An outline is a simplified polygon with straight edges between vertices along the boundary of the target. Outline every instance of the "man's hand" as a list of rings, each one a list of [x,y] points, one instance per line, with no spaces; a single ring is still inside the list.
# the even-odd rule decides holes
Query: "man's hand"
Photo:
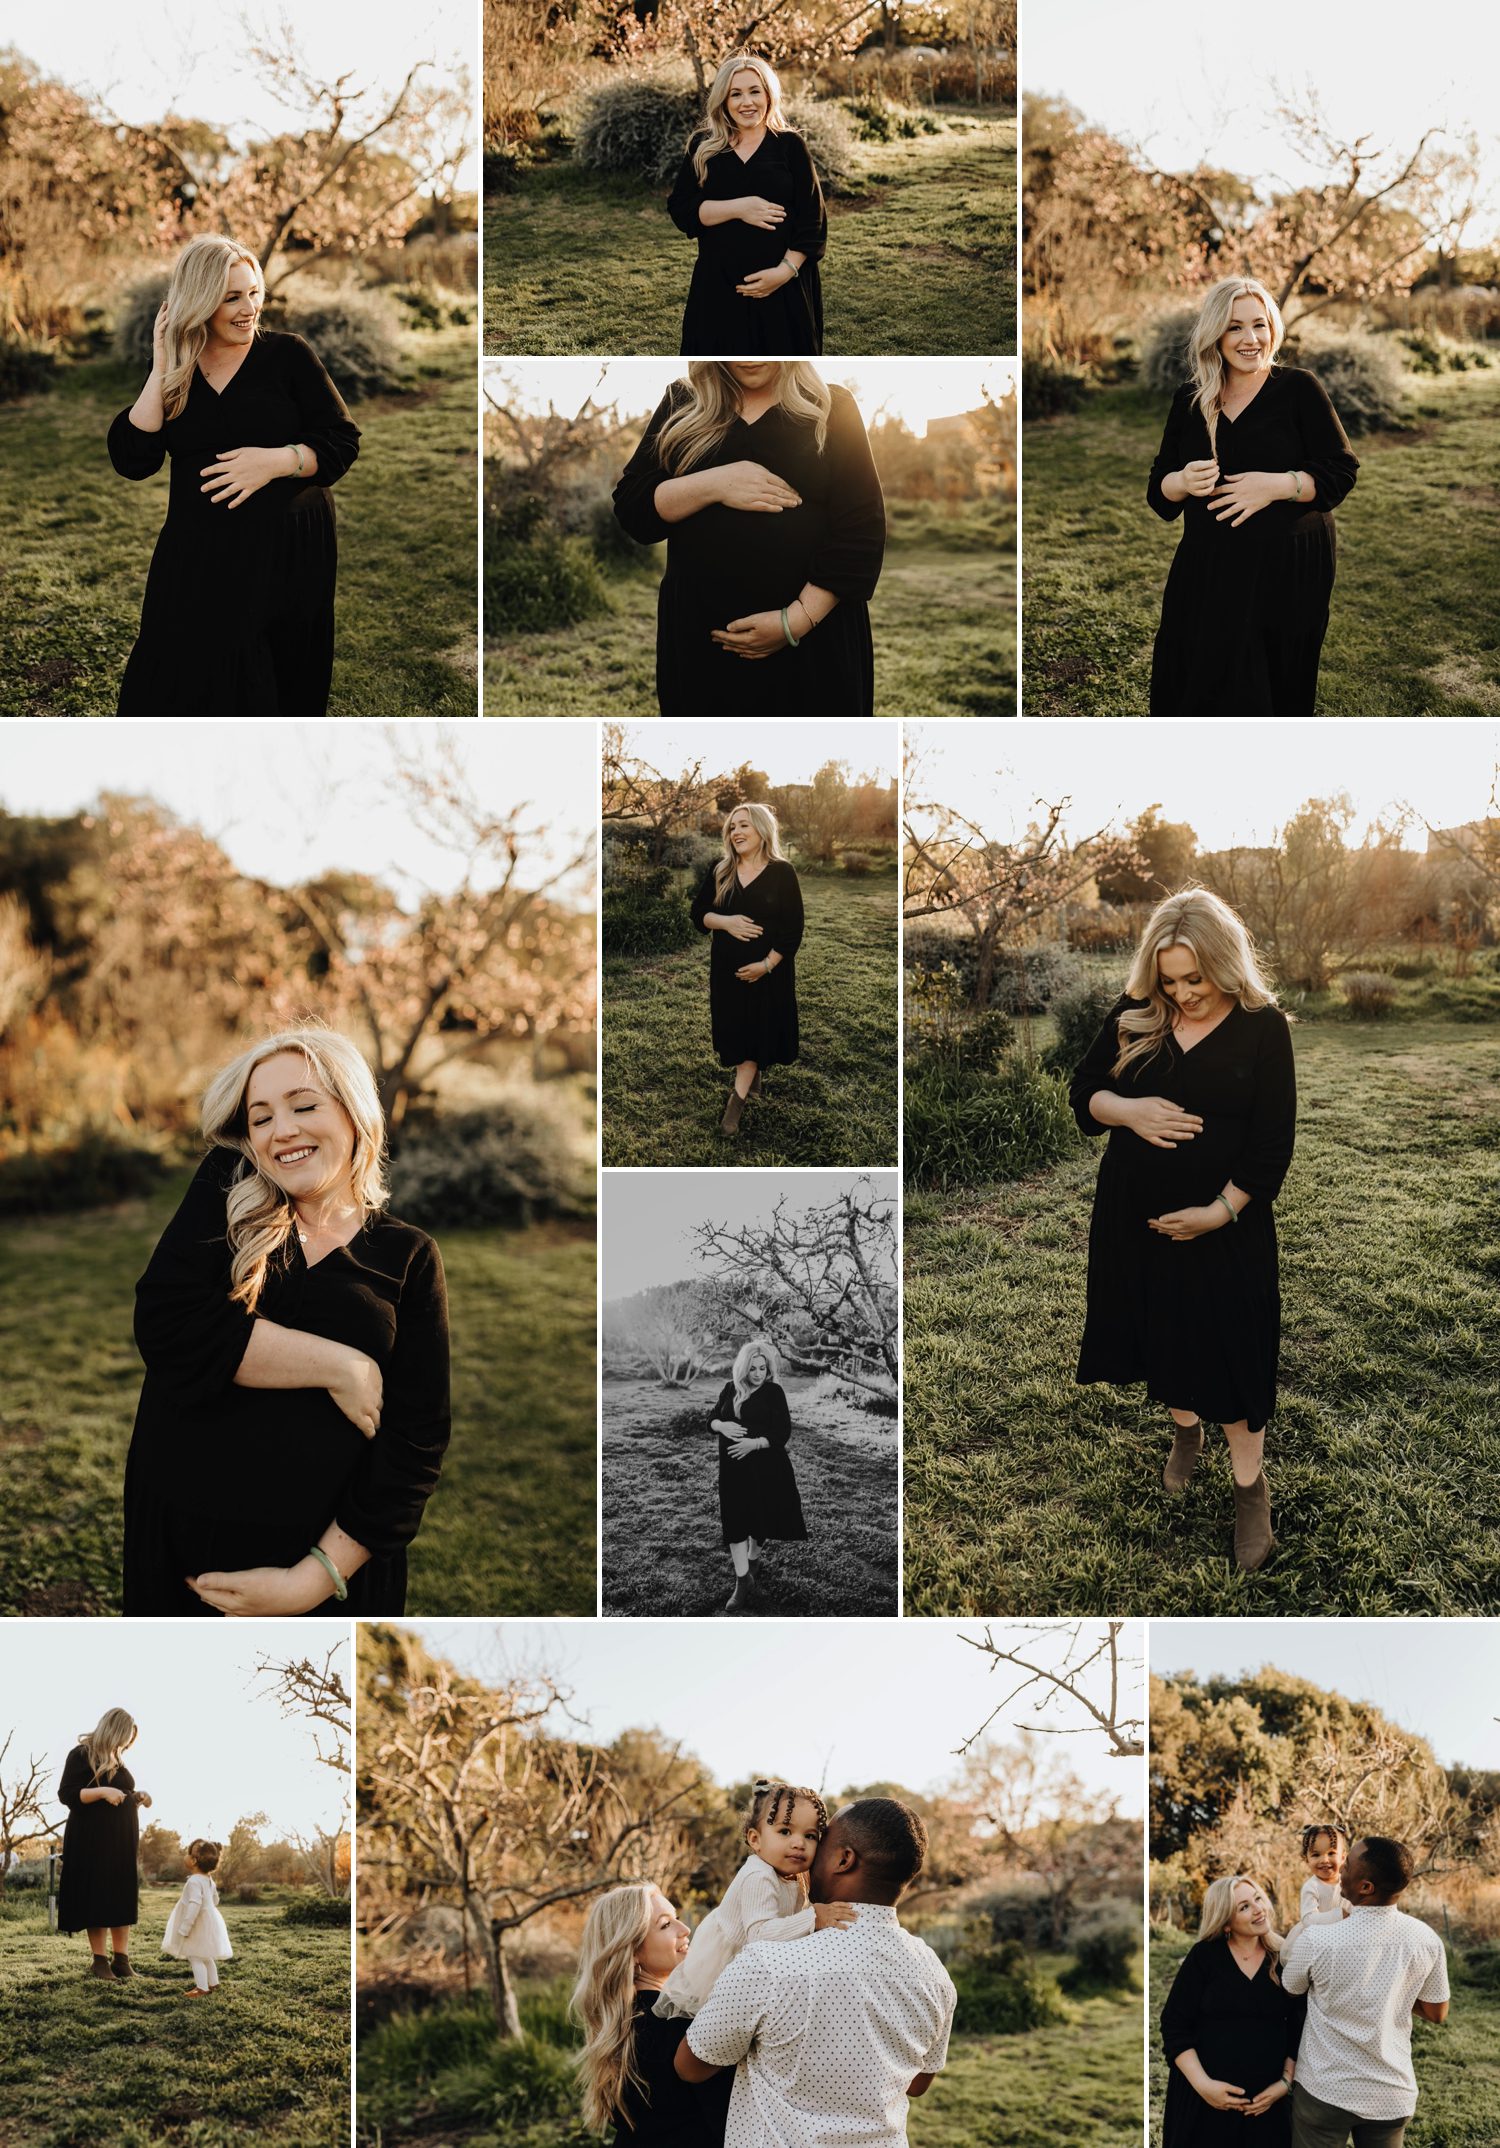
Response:
[[[910,2084],[907,2091],[908,2098],[915,2098],[924,2095],[935,2077],[932,2073],[921,2073],[916,2076]]]
[[[1418,2000],[1413,2005],[1413,2015],[1434,2024],[1440,2024],[1446,2021],[1449,2011],[1450,2002],[1446,2000],[1441,2002]]]

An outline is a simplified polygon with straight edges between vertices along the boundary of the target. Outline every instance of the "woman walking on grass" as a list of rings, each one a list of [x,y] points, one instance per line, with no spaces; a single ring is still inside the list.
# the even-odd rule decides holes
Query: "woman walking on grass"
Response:
[[[724,853],[703,878],[692,904],[693,923],[711,936],[709,991],[712,1043],[721,1065],[736,1070],[720,1128],[727,1136],[738,1133],[748,1098],[762,1096],[761,1074],[767,1066],[792,1064],[800,1052],[795,962],[805,923],[798,875],[782,851],[776,815],[767,804],[749,803],[736,807],[724,821]]]
[[[1355,483],[1358,464],[1328,396],[1312,373],[1274,363],[1285,333],[1278,307],[1264,284],[1232,277],[1210,288],[1188,338],[1192,380],[1177,391],[1148,483],[1148,504],[1166,521],[1183,515],[1183,533],[1170,568],[1153,658],[1149,713],[1163,717],[1310,717],[1315,714],[1317,676],[1335,573],[1336,539],[1332,513]]]
[[[120,717],[325,717],[332,673],[337,543],[330,489],[356,459],[359,435],[340,396],[309,345],[298,335],[260,332],[265,280],[255,255],[226,237],[192,239],[179,257],[154,327],[152,370],[134,405],[113,420],[107,442],[114,469],[129,480],[149,479],[171,457],[168,511],[149,569],[140,630],[119,690]]]
[[[732,1614],[765,1607],[754,1568],[768,1539],[801,1541],[807,1536],[795,1474],[787,1451],[792,1429],[786,1394],[779,1381],[779,1361],[770,1343],[758,1337],[743,1345],[711,1415],[709,1428],[718,1436],[718,1482],[723,1539],[732,1561],[736,1585],[724,1608]]]
[[[1249,2136],[1264,2148],[1286,2148],[1292,2137],[1291,2091],[1306,2004],[1282,1988],[1279,1966],[1284,1941],[1273,1928],[1269,1899],[1255,1882],[1239,1874],[1214,1879],[1205,1891],[1198,1941],[1178,1966],[1161,2018],[1161,2034],[1169,2071],[1161,2148],[1221,2148],[1246,2141],[1246,2118],[1256,2120]]]
[[[637,543],[668,545],[658,600],[655,683],[661,715],[673,717],[860,717],[874,713],[874,657],[869,606],[881,569],[886,529],[883,496],[859,408],[845,388],[828,386],[809,363],[694,362],[687,381],[674,382],[653,415],[613,494],[616,519]]]
[[[1110,1135],[1097,1180],[1089,1238],[1086,1321],[1076,1380],[1125,1386],[1144,1381],[1149,1399],[1167,1408],[1176,1428],[1162,1483],[1172,1494],[1184,1493],[1203,1448],[1206,1421],[1223,1425],[1235,1489],[1235,1561],[1247,1573],[1261,1567],[1274,1545],[1263,1455],[1265,1427],[1274,1409],[1280,1329],[1278,1257],[1273,1205],[1293,1155],[1296,1101],[1290,1031],[1241,919],[1210,891],[1193,887],[1159,904],[1145,927],[1126,986],[1073,1077],[1069,1101],[1085,1135]]]
[[[139,1810],[152,1804],[149,1794],[139,1791],[122,1757],[138,1738],[137,1724],[125,1710],[108,1709],[91,1732],[82,1734],[66,1760],[56,1796],[67,1809],[58,1900],[58,1930],[65,1935],[86,1931],[91,1952],[91,1977],[103,1981],[124,1981],[134,1974],[129,1958],[129,1932],[139,1918],[138,1868]]]
[[[827,220],[821,188],[807,146],[783,116],[779,78],[764,60],[738,52],[721,65],[709,90],[705,122],[690,143],[667,204],[673,223],[698,247],[680,341],[682,355],[740,354],[817,355],[823,348],[823,311],[818,265],[826,248]]]

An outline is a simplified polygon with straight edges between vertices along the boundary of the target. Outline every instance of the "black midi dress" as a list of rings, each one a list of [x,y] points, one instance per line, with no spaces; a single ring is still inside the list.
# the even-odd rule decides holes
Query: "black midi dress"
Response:
[[[148,574],[139,635],[122,680],[117,713],[123,717],[319,717],[326,716],[333,660],[337,532],[330,488],[357,459],[359,434],[335,386],[308,344],[296,334],[261,333],[220,395],[195,371],[184,410],[157,432],[141,431],[124,411],[111,424],[107,445],[115,471],[133,481],[151,478],[170,457],[168,508]],[[233,509],[209,499],[202,472],[223,453],[246,447],[284,448],[294,442],[316,452],[316,476],[276,478]]]
[[[1262,2115],[1249,2120],[1240,2110],[1218,2111],[1199,2095],[1174,2062],[1185,2051],[1192,2050],[1211,2079],[1232,2083],[1252,2098],[1282,2077],[1286,2061],[1297,2057],[1306,2004],[1272,1979],[1269,1960],[1264,1955],[1253,1977],[1238,1968],[1225,1937],[1197,1941],[1178,1968],[1161,2016],[1161,2035],[1169,2069],[1161,2148],[1242,2148],[1247,2136],[1272,2148],[1285,2148],[1291,2138],[1291,2098],[1281,2098]]]
[[[800,1053],[795,959],[803,937],[804,915],[799,879],[789,861],[771,859],[746,887],[737,876],[733,889],[721,901],[715,894],[715,869],[708,869],[691,904],[694,924],[710,934],[710,1008],[713,1048],[722,1066],[734,1066],[752,1060],[759,1067],[793,1063]],[[742,941],[727,931],[706,926],[707,914],[748,915],[763,927],[761,939]],[[766,977],[744,982],[736,974],[739,968],[759,961],[774,951],[782,958]]]
[[[1182,535],[1169,571],[1153,658],[1149,714],[1162,717],[1309,717],[1315,714],[1317,675],[1335,573],[1336,543],[1333,512],[1354,485],[1359,465],[1327,394],[1312,373],[1277,366],[1239,418],[1217,420],[1217,458],[1222,479],[1249,471],[1306,472],[1317,488],[1311,504],[1277,500],[1236,527],[1216,519],[1208,498],[1169,502],[1161,490],[1163,477],[1211,454],[1206,423],[1185,386],[1175,396],[1146,490],[1150,506],[1165,520],[1183,519]]]
[[[723,1387],[710,1419],[737,1422],[748,1436],[768,1438],[770,1446],[736,1461],[728,1453],[733,1438],[719,1433],[718,1483],[723,1542],[726,1546],[749,1539],[803,1540],[808,1536],[788,1447],[792,1429],[786,1396],[780,1384],[772,1379],[749,1391],[736,1409],[733,1380]]]
[[[658,597],[656,680],[660,714],[669,717],[869,717],[875,712],[874,659],[869,607],[883,561],[886,525],[881,489],[858,406],[846,390],[835,385],[825,447],[819,454],[812,426],[774,405],[751,425],[738,418],[717,450],[693,466],[693,474],[751,460],[784,480],[800,495],[801,506],[776,513],[735,509],[715,502],[675,524],[662,519],[654,505],[656,487],[677,472],[662,467],[655,448],[660,428],[690,394],[686,382],[677,382],[658,407],[613,493],[616,518],[642,544],[667,543],[666,566]],[[799,644],[754,662],[730,653],[710,638],[734,619],[789,607],[808,583],[834,593],[839,603]]]
[[[821,354],[823,344],[823,306],[818,264],[826,251],[827,217],[821,187],[805,142],[795,131],[768,133],[747,160],[728,147],[709,160],[701,187],[688,149],[667,202],[672,221],[698,248],[683,322],[681,355],[715,357],[792,357]],[[782,206],[788,214],[773,230],[763,230],[739,218],[705,226],[698,215],[703,201],[739,199],[754,195]],[[789,250],[807,256],[798,275],[763,299],[741,297],[736,287],[752,272],[777,267]]]
[[[1120,999],[1072,1079],[1069,1101],[1083,1133],[1110,1136],[1099,1168],[1089,1235],[1087,1311],[1076,1381],[1126,1386],[1144,1381],[1151,1400],[1219,1424],[1247,1421],[1250,1431],[1262,1430],[1274,1410],[1280,1330],[1278,1253],[1273,1204],[1292,1158],[1295,1132],[1295,1077],[1288,1021],[1274,1005],[1251,1012],[1239,1004],[1188,1053],[1171,1033],[1160,1051],[1113,1076],[1120,1013],[1145,1003]],[[1125,1127],[1106,1129],[1089,1114],[1089,1098],[1102,1089],[1129,1099],[1159,1096],[1204,1119],[1194,1139],[1160,1149]],[[1251,1197],[1237,1222],[1180,1243],[1148,1229],[1148,1220],[1184,1208],[1211,1205],[1230,1181]]]
[[[657,1994],[648,1990],[637,1993],[634,2004],[633,2065],[641,2085],[626,2084],[613,2137],[614,2148],[722,2148],[735,2069],[726,2067],[703,2083],[689,2083],[676,2074],[674,2057],[692,2022],[682,2017],[660,2018],[652,2011]]]
[[[270,1272],[255,1316],[230,1300],[225,1195],[241,1159],[218,1149],[204,1161],[137,1287],[135,1335],[147,1368],[126,1468],[124,1609],[127,1615],[220,1616],[186,1587],[186,1575],[298,1564],[334,1520],[373,1556],[349,1579],[347,1603],[330,1596],[308,1616],[341,1617],[398,1614],[405,1605],[407,1551],[439,1475],[450,1431],[447,1311],[442,1259],[427,1235],[386,1215],[372,1217],[350,1242],[309,1267],[293,1232],[284,1263]],[[352,1346],[375,1360],[384,1377],[380,1429],[367,1440],[321,1387],[271,1391],[233,1385],[256,1317]]]
[[[58,1899],[58,1929],[65,1934],[100,1928],[132,1926],[139,1920],[138,1873],[139,1812],[134,1777],[122,1762],[108,1779],[98,1781],[81,1745],[68,1753],[56,1796],[69,1813],[64,1829]],[[126,1794],[119,1806],[102,1799],[83,1804],[80,1793],[88,1787],[117,1788]]]

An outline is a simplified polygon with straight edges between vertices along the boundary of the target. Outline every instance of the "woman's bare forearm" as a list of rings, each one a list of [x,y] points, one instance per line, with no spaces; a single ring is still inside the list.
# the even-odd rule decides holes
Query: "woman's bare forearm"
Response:
[[[741,215],[745,197],[725,200],[706,199],[699,205],[698,218],[701,225],[711,228],[736,219]]]
[[[351,1361],[362,1355],[349,1346],[257,1317],[233,1384],[252,1389],[277,1390],[330,1387],[347,1376]]]
[[[1122,1098],[1112,1091],[1099,1090],[1090,1097],[1088,1107],[1090,1116],[1100,1124],[1112,1127],[1126,1127],[1132,1124],[1134,1113],[1134,1101]]]
[[[719,477],[716,471],[708,470],[666,479],[657,485],[654,495],[654,506],[659,518],[670,523],[680,522],[719,500]]]
[[[805,615],[805,623],[794,618],[791,624],[804,631],[811,631],[823,621],[839,603],[837,595],[808,581],[794,601],[788,612],[795,608]]]
[[[148,433],[161,432],[165,423],[162,376],[154,365],[129,415],[129,422],[135,429]]]

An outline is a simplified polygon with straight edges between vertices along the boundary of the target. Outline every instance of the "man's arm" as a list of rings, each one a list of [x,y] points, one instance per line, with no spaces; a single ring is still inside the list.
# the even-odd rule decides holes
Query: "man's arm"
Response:
[[[1435,2024],[1440,2024],[1446,2021],[1449,2011],[1449,2000],[1433,2001],[1417,1999],[1413,2006],[1413,2015]]]
[[[703,2083],[724,2070],[722,2066],[712,2065],[697,2057],[684,2036],[678,2044],[674,2059],[675,2070],[679,2077],[690,2083]]]
[[[674,2067],[679,2077],[690,2083],[701,2083],[743,2059],[750,2050],[763,2015],[768,1994],[755,1959],[762,1954],[781,1954],[792,1950],[787,1946],[746,1949],[717,1978],[710,1996],[688,2028],[674,2055]]]
[[[908,2098],[916,2098],[925,2094],[936,2076],[932,2073],[925,2072],[917,2075],[910,2084],[907,2091]]]

